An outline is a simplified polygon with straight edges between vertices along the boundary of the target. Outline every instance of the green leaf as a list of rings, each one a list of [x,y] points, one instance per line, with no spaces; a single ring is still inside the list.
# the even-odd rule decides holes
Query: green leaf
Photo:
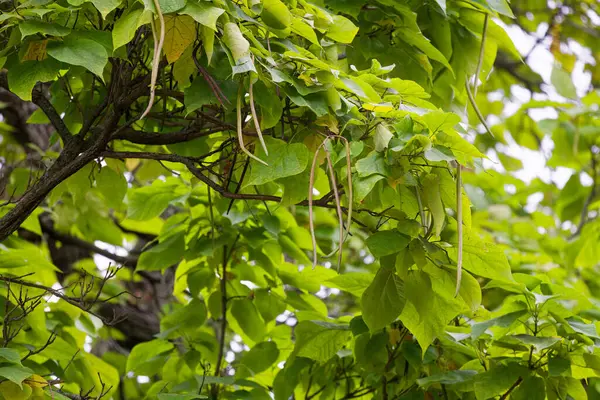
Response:
[[[17,384],[10,381],[3,381],[0,385],[0,395],[3,399],[18,400],[26,400],[31,398],[32,392],[32,388],[27,385],[22,386]]]
[[[425,355],[426,350],[436,337],[440,337],[444,334],[447,324],[461,311],[462,307],[460,303],[453,297],[453,293],[446,293],[436,290],[436,282],[432,282],[431,278],[425,272],[419,271],[411,271],[405,280],[405,292],[406,302],[400,318],[402,322],[416,338]]]
[[[552,70],[551,77],[550,77],[552,85],[555,87],[559,95],[571,99],[576,99],[578,98],[575,86],[571,78],[570,74],[565,71],[556,64],[554,64]]]
[[[23,38],[38,33],[44,35],[62,37],[68,35],[71,31],[71,29],[65,27],[57,24],[45,22],[40,20],[36,20],[30,19],[19,23],[19,29]]]
[[[48,58],[42,61],[26,61],[12,66],[8,72],[8,83],[11,91],[25,101],[32,101],[31,92],[37,82],[44,82],[53,81],[58,78],[58,73],[61,67],[61,63],[51,58]]]
[[[305,38],[315,45],[319,45],[319,41],[312,27],[299,17],[294,16],[292,22],[291,28],[293,32]]]
[[[126,194],[128,188],[127,181],[123,173],[119,173],[109,167],[103,167],[96,176],[96,186],[101,192],[109,205],[115,209],[119,209]]]
[[[417,380],[417,384],[425,389],[434,384],[452,385],[454,384],[467,382],[473,380],[474,375],[476,375],[478,371],[470,370],[460,370],[456,371],[449,371],[433,375],[423,378]]]
[[[51,271],[59,271],[59,269],[51,263],[41,249],[33,247],[34,248],[28,246],[27,248],[7,248],[3,249],[0,246],[0,269],[8,269],[25,267],[32,272],[34,272],[39,269]]]
[[[250,53],[250,43],[245,39],[240,30],[237,24],[229,22],[225,24],[223,36],[222,40],[230,51],[232,55],[235,62],[237,63],[244,59],[249,57]]]
[[[250,174],[244,183],[244,187],[252,185],[260,185],[285,177],[297,175],[304,171],[308,165],[309,153],[307,147],[302,143],[296,143],[288,144],[281,140],[265,137],[265,143],[269,152],[268,156],[264,154],[263,149],[259,150],[257,155],[268,164],[268,166],[252,161]]]
[[[574,331],[585,335],[591,338],[596,339],[600,339],[597,332],[596,326],[593,324],[588,324],[582,321],[572,317],[573,318],[567,318],[566,320],[568,324]]]
[[[187,114],[189,114],[205,105],[215,104],[219,104],[218,100],[203,77],[200,75],[195,77],[191,85],[184,89],[184,93],[186,109]]]
[[[114,10],[121,4],[122,0],[91,0],[92,3],[101,14],[104,20],[108,15],[108,14]]]
[[[463,232],[463,268],[476,275],[492,279],[497,279],[502,281],[513,282],[510,266],[503,250],[497,246],[491,243],[484,242],[473,233],[469,232]],[[455,247],[447,249],[450,256],[456,259],[457,251]]]
[[[263,9],[261,15],[262,20],[266,25],[275,29],[282,30],[287,28],[291,25],[292,21],[292,16],[290,12],[286,6],[282,1],[278,0],[262,0]]]
[[[164,239],[160,239],[158,244],[144,251],[139,258],[137,265],[136,270],[145,271],[163,270],[178,263],[182,260],[184,254],[185,248],[184,232],[181,231],[170,235]]]
[[[477,399],[480,400],[489,399],[505,393],[519,378],[523,378],[529,375],[528,369],[517,364],[513,364],[511,365],[500,365],[481,374],[476,375],[474,388]]]
[[[517,335],[511,335],[507,337],[513,338],[524,344],[533,346],[538,352],[542,350],[552,346],[560,341],[561,339],[557,337],[551,337],[535,336],[524,334]]]
[[[128,201],[127,218],[134,220],[141,221],[148,220],[158,216],[166,209],[170,202],[178,197],[178,186],[172,183],[168,183],[157,180],[152,185],[130,190],[127,196]]]
[[[132,349],[127,359],[126,368],[127,371],[132,371],[140,375],[152,375],[155,373],[156,363],[161,368],[164,358],[162,355],[173,350],[174,346],[173,344],[164,340],[157,339],[138,344]]]
[[[354,272],[349,272],[333,277],[325,282],[326,286],[337,288],[352,294],[358,297],[361,297],[363,293],[371,283],[375,277],[373,274]]]
[[[444,225],[446,213],[441,198],[439,177],[434,174],[428,174],[423,178],[422,182],[424,202],[427,206],[433,217],[434,231],[436,236],[440,235]]]
[[[543,378],[538,376],[531,376],[524,379],[522,383],[512,392],[510,396],[511,400],[546,400],[546,387],[545,382]]]
[[[395,320],[401,314],[405,304],[404,289],[404,284],[396,274],[393,269],[381,267],[369,287],[363,292],[361,300],[361,307],[363,314],[363,319],[372,332],[385,327]]]
[[[161,9],[161,13],[166,14],[173,13],[180,10],[186,6],[187,0],[158,0]],[[143,0],[146,9],[152,11],[156,16],[157,12],[155,8],[154,0]]]
[[[185,400],[204,399],[208,399],[208,397],[203,395],[193,394],[180,394],[162,393],[158,393],[157,395],[157,399],[160,400]]]
[[[92,40],[76,37],[78,36],[70,35],[61,42],[55,42],[49,43],[47,49],[48,55],[62,62],[73,65],[81,66],[89,70],[103,80],[103,72],[104,68],[108,62],[108,54],[104,46]]]
[[[377,152],[381,152],[387,148],[389,141],[393,138],[393,134],[391,132],[386,126],[382,124],[378,124],[375,131],[374,140],[375,149]]]
[[[162,339],[168,337],[170,333],[175,332],[181,336],[189,333],[201,327],[204,323],[207,317],[207,310],[204,302],[198,299],[192,299],[187,305],[181,306],[170,312],[161,319],[160,324],[162,336],[164,332],[164,337],[159,337]]]
[[[484,9],[502,14],[510,18],[514,18],[514,14],[513,14],[508,2],[505,0],[472,0],[472,2],[481,5]]]
[[[408,246],[410,238],[394,230],[390,230],[388,231],[379,231],[367,238],[366,243],[372,255],[376,257],[381,257],[399,252]]]
[[[18,351],[12,348],[2,347],[4,348],[0,348],[0,358],[4,359],[10,363],[17,364],[21,364],[21,358]]]
[[[488,329],[494,326],[507,327],[514,323],[517,319],[527,314],[527,310],[521,310],[519,311],[512,312],[496,318],[490,319],[486,321],[477,323],[472,326],[472,330],[471,335],[472,339],[476,339],[484,333]]]
[[[321,362],[325,362],[332,358],[350,339],[352,335],[348,326],[334,324],[318,321],[302,321],[296,326],[295,330],[296,340],[294,349],[294,353],[298,356],[305,357]]]
[[[265,332],[265,327],[264,322],[252,300],[246,298],[242,299],[237,299],[233,300],[231,308],[231,314],[244,334],[248,336],[252,341],[257,342],[263,339]]]
[[[130,42],[133,38],[138,28],[143,25],[150,23],[152,17],[150,12],[146,12],[143,8],[134,8],[116,21],[112,31],[113,45],[115,50]]]
[[[178,13],[188,15],[194,19],[197,22],[213,30],[213,31],[217,31],[216,23],[218,18],[226,11],[221,8],[215,7],[204,2],[199,2],[191,1]]]
[[[264,130],[274,127],[280,122],[283,110],[282,102],[274,90],[268,88],[262,81],[258,81],[253,87],[255,101],[258,105],[260,110],[260,127]]]
[[[279,356],[279,351],[276,344],[272,342],[261,342],[252,347],[248,352],[243,354],[240,363],[241,369],[239,378],[243,378],[247,376],[253,376],[270,368],[277,360]]]
[[[8,366],[0,366],[0,376],[22,387],[22,382],[29,377],[34,374],[34,371],[26,367],[19,365],[12,365]]]
[[[347,44],[351,43],[358,32],[359,28],[354,25],[350,20],[340,15],[333,16],[333,21],[326,32],[326,36],[338,42]]]

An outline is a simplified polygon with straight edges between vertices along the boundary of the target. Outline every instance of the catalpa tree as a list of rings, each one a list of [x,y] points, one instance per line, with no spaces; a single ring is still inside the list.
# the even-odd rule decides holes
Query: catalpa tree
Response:
[[[600,398],[600,307],[599,139],[600,7],[596,1],[502,0],[239,0],[16,0],[0,2],[0,202],[0,397],[6,399],[160,399],[320,399],[591,399]],[[523,174],[535,167],[537,178]]]

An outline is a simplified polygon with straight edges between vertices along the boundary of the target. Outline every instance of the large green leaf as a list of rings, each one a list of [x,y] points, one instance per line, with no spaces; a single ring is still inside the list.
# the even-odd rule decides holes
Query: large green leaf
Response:
[[[261,17],[265,24],[273,28],[281,30],[288,28],[291,24],[292,20],[292,16],[290,12],[286,6],[282,1],[278,0],[262,0],[263,9],[261,15]]]
[[[265,141],[269,154],[265,155],[262,149],[257,151],[257,156],[266,162],[268,166],[257,162],[251,162],[251,170],[249,176],[244,182],[244,186],[257,185],[261,185],[282,178],[297,175],[304,171],[307,166],[309,158],[309,153],[307,147],[301,143],[288,144],[280,140],[266,137]]]
[[[58,42],[50,43],[47,49],[48,55],[62,62],[73,65],[81,66],[89,70],[103,80],[103,72],[104,68],[108,62],[108,53],[104,46],[97,42],[86,38],[79,37],[72,34],[65,38],[62,42]]]
[[[404,284],[406,300],[400,319],[402,322],[416,338],[424,352],[431,344],[436,337],[440,337],[445,331],[447,324],[461,311],[461,304],[453,297],[453,293],[441,293],[435,290],[430,277],[424,272],[419,271],[409,272]]]
[[[215,31],[217,30],[216,23],[218,19],[225,11],[221,8],[215,7],[204,2],[200,2],[190,1],[183,9],[178,12],[181,14],[186,14],[190,16],[197,22]]]
[[[407,247],[410,240],[408,236],[402,234],[394,230],[395,231],[379,231],[367,238],[366,243],[373,256],[380,257],[397,253],[401,251]]]
[[[351,336],[351,333],[348,326],[329,323],[318,321],[302,321],[295,327],[296,341],[294,351],[297,356],[307,357],[320,362],[326,362],[331,358],[346,345]]]
[[[395,273],[393,269],[381,267],[372,282],[364,291],[361,298],[361,306],[363,314],[363,319],[371,331],[375,331],[388,325],[396,319],[401,314],[406,302],[403,283]]]
[[[261,342],[252,347],[247,353],[244,353],[240,362],[242,369],[240,377],[244,377],[244,375],[251,376],[258,374],[266,370],[273,365],[278,358],[279,352],[277,345],[273,342]]]
[[[174,345],[164,340],[157,339],[146,342],[140,343],[133,348],[127,359],[126,370],[129,371],[133,371],[141,375],[152,375],[162,368],[162,363],[165,361],[162,355],[173,350]]]
[[[37,82],[43,82],[54,81],[58,76],[59,71],[61,67],[61,63],[51,58],[48,58],[42,61],[25,61],[19,64],[15,64],[9,71],[8,76],[8,82],[10,90],[17,95],[23,100],[27,101],[31,101],[31,93],[33,88]]]
[[[468,232],[463,232],[463,268],[476,275],[492,279],[496,279],[509,282],[513,282],[510,266],[502,248],[494,244],[485,242],[478,238],[474,233]],[[449,255],[456,259],[457,251],[455,247],[448,249]]]
[[[151,21],[151,13],[146,11],[141,7],[139,8],[133,8],[126,14],[117,20],[112,31],[113,43],[114,49],[117,49],[130,42],[133,38],[137,29],[141,26]]]

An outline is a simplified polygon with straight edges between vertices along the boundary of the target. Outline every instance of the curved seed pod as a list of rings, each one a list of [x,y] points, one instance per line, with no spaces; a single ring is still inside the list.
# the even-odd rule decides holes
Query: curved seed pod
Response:
[[[153,105],[155,96],[155,90],[161,54],[165,38],[165,25],[164,18],[161,11],[160,5],[158,0],[153,0],[159,20],[160,26],[160,31],[158,35],[159,39],[157,44],[156,37],[157,39],[156,29],[153,20],[151,24],[153,36],[155,41],[154,48],[154,53],[152,65],[149,102],[147,107],[140,117],[140,120],[144,118],[150,111]]]
[[[243,137],[243,132],[242,127],[243,123],[242,118],[242,109],[243,87],[243,83],[240,81],[237,99],[237,131],[238,143],[242,151],[251,158],[267,166],[269,165],[267,163],[256,156],[249,151],[247,149],[244,144]]]

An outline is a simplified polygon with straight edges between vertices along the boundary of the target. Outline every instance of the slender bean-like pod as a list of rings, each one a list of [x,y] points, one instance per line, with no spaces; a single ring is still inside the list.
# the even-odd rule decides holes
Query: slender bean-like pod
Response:
[[[156,40],[157,35],[153,20],[151,24],[154,40],[155,41],[151,75],[150,92],[149,102],[147,107],[140,117],[140,120],[144,118],[150,111],[154,103],[156,83],[157,79],[160,60],[165,38],[165,24],[160,5],[158,0],[153,0],[159,20],[160,26],[160,31],[158,34],[158,44]]]
[[[237,99],[237,131],[238,143],[242,151],[249,157],[267,166],[269,165],[267,163],[253,154],[249,151],[247,149],[244,144],[243,135],[242,107],[243,89],[243,83],[240,81]]]
[[[335,137],[341,139],[345,142],[348,188],[347,194],[349,203],[348,207],[346,228],[344,233],[344,228],[340,198],[337,189],[337,184],[329,152],[325,148],[330,174],[330,178],[333,189],[339,221],[340,237],[339,246],[325,257],[329,257],[339,250],[338,259],[338,271],[341,264],[341,260],[343,244],[349,235],[349,230],[352,220],[353,192],[351,170],[351,161],[350,146],[348,140],[340,135]],[[309,213],[309,226],[313,248],[313,269],[316,265],[317,261],[317,250],[316,237],[314,229],[313,206],[313,190],[318,156],[321,148],[323,148],[330,139],[328,136],[317,149],[314,156],[310,171],[308,199]]]
[[[463,249],[463,223],[462,196],[462,192],[461,165],[457,163],[456,172],[456,191],[457,213],[457,233],[458,237],[457,250],[457,281],[456,286],[455,297],[458,296],[460,289],[462,277]]]
[[[339,236],[338,259],[338,272],[341,265],[342,257],[342,252],[344,239],[344,235],[343,214],[342,212],[339,194],[337,187],[337,182],[335,176],[335,172],[329,151],[325,146],[324,149],[326,156],[330,177],[332,184],[338,217],[339,223],[339,229],[340,231]]]
[[[268,150],[263,137],[255,107],[253,91],[253,85],[251,77],[249,77],[249,98],[250,106],[252,117],[254,124],[259,140],[266,155],[268,155]]]

